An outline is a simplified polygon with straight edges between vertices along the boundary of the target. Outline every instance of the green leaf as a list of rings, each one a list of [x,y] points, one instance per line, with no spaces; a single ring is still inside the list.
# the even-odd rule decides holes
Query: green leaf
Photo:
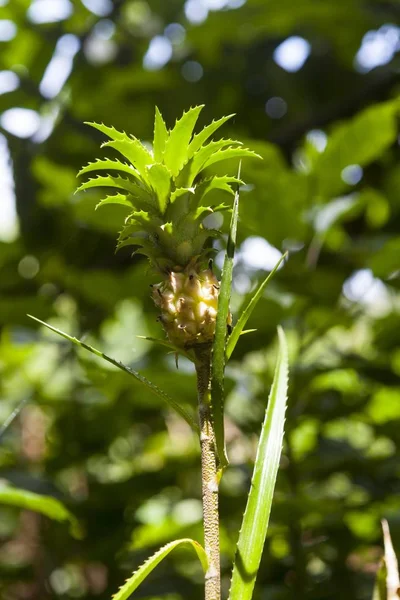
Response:
[[[130,137],[124,132],[119,132],[112,127],[108,127],[102,124],[85,122],[88,124],[111,138],[111,141],[107,141],[102,144],[102,147],[110,146],[118,151],[136,167],[144,181],[146,181],[146,166],[154,162],[153,158],[149,152],[141,142],[136,138]]]
[[[102,352],[76,338],[71,336],[66,333],[31,315],[27,316],[31,318],[52,331],[63,337],[72,343],[85,349],[97,356],[112,364],[133,377],[170,405],[193,429],[194,431],[198,432],[198,426],[193,419],[180,404],[170,397],[168,394],[152,383],[139,373],[126,365],[108,356]]]
[[[203,180],[196,186],[195,191],[195,195],[197,199],[196,206],[199,206],[207,194],[214,190],[218,190],[225,191],[233,195],[236,193],[232,188],[230,184],[236,184],[236,186],[243,184],[243,182],[236,177],[224,176],[214,176]]]
[[[176,123],[174,127],[170,132],[169,137],[165,144],[164,161],[166,166],[175,178],[189,158],[187,157],[189,143],[193,133],[193,130],[203,106],[201,105],[189,109]]]
[[[279,349],[276,369],[260,438],[258,448],[249,495],[237,546],[233,570],[229,600],[251,600],[253,590],[264,546],[268,525],[275,485],[281,455],[287,397],[288,377],[288,361],[287,346],[283,330],[279,327]]]
[[[156,552],[153,556],[148,559],[133,574],[113,597],[113,600],[128,600],[132,594],[162,560],[173,550],[179,546],[186,545],[191,545],[195,551],[201,563],[204,573],[207,571],[208,565],[206,554],[202,546],[197,542],[189,538],[184,538],[168,543]]]
[[[184,179],[179,183],[182,185],[191,186],[197,175],[203,168],[205,163],[219,150],[228,146],[236,145],[240,147],[240,142],[229,139],[220,139],[222,140],[212,141],[206,145],[201,147],[194,155],[183,171],[182,175],[179,179]]]
[[[153,150],[154,158],[156,162],[162,162],[166,144],[168,137],[168,132],[165,123],[161,114],[157,106],[155,110],[154,136],[153,145]]]
[[[77,192],[93,188],[100,187],[114,187],[118,189],[122,189],[127,191],[134,195],[136,194],[142,196],[145,194],[148,196],[145,191],[132,181],[126,178],[117,175],[117,176],[108,175],[106,176],[99,176],[92,178],[87,181],[83,183],[77,188]]]
[[[182,188],[176,188],[172,193],[170,197],[170,204],[174,203],[177,199],[184,195],[189,193],[193,195],[195,192],[195,188],[193,187],[184,187]]]
[[[164,213],[170,193],[171,179],[171,174],[167,168],[161,164],[153,164],[147,168],[148,178],[149,183],[156,194],[158,199],[158,205],[161,213]]]
[[[112,160],[110,159],[97,159],[95,162],[89,163],[79,171],[77,175],[78,177],[89,172],[100,170],[117,170],[128,174],[132,176],[142,182],[139,172],[131,165],[122,162],[117,159]]]
[[[82,530],[76,517],[58,500],[50,496],[41,495],[33,492],[17,488],[7,484],[0,483],[0,504],[4,504],[34,511],[40,513],[53,520],[60,522],[69,522],[72,536],[79,538],[82,537]]]
[[[237,190],[235,195],[230,226],[230,230],[223,268],[218,301],[218,309],[216,323],[215,336],[213,346],[211,372],[211,403],[215,435],[217,453],[219,462],[219,469],[222,471],[229,463],[226,453],[225,447],[223,409],[224,409],[224,386],[225,352],[230,301],[232,280],[233,263],[236,244],[238,213],[239,211],[239,191]],[[240,179],[240,166],[239,164],[238,179]]]
[[[100,207],[107,204],[117,204],[121,205],[126,206],[132,209],[132,203],[128,200],[128,196],[127,196],[123,194],[116,194],[114,195],[108,196],[102,200],[97,204],[95,208],[96,210]]]
[[[397,126],[397,117],[399,110],[399,102],[396,100],[374,105],[368,108],[350,120],[336,127],[330,136],[325,150],[315,164],[312,175],[316,180],[316,193],[323,197],[328,197],[339,193],[347,187],[341,178],[342,171],[345,167],[355,164],[362,166],[366,165],[380,157],[385,149],[393,143],[398,135]]]
[[[226,361],[228,361],[239,339],[248,320],[261,297],[266,286],[273,277],[281,264],[288,256],[288,252],[286,252],[279,260],[273,269],[259,286],[256,292],[252,296],[248,304],[242,312],[229,337],[226,349]]]
[[[249,157],[254,158],[261,158],[261,156],[247,148],[235,147],[230,148],[222,149],[216,152],[206,161],[202,167],[202,169],[206,168],[217,162],[228,159]]]
[[[214,132],[224,124],[228,120],[235,116],[234,114],[231,114],[214,121],[205,127],[202,131],[195,135],[189,145],[188,152],[188,159],[192,158],[193,156]]]

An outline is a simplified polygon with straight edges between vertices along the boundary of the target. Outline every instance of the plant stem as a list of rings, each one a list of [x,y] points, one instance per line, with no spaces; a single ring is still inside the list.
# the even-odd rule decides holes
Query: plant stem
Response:
[[[203,518],[204,530],[204,545],[209,565],[205,578],[205,600],[221,600],[220,564],[219,531],[218,493],[217,467],[214,430],[211,412],[210,369],[211,346],[207,344],[196,349],[196,366],[199,410],[201,457]]]

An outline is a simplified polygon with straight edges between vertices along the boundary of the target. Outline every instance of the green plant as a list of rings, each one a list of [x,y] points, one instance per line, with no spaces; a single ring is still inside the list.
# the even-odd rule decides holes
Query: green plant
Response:
[[[164,399],[188,422],[199,435],[201,449],[204,550],[196,541],[184,539],[167,544],[135,572],[115,596],[117,600],[126,600],[154,567],[177,545],[190,543],[195,548],[205,573],[205,600],[221,600],[219,532],[218,485],[228,461],[225,450],[223,416],[225,367],[263,290],[273,273],[265,279],[232,329],[229,305],[239,208],[240,171],[237,177],[203,174],[216,163],[231,158],[258,158],[256,154],[236,141],[225,139],[207,142],[214,132],[229,119],[231,115],[212,122],[195,136],[193,132],[202,105],[187,111],[169,132],[157,108],[152,152],[136,138],[103,125],[89,124],[110,138],[103,145],[119,152],[127,162],[102,158],[81,169],[80,175],[102,170],[107,172],[83,183],[77,191],[100,187],[111,187],[122,191],[106,197],[97,205],[116,204],[126,207],[128,211],[123,228],[119,235],[117,248],[132,245],[149,259],[152,266],[162,278],[161,282],[152,286],[152,297],[160,312],[160,320],[170,341],[157,340],[178,354],[182,354],[192,361],[196,369],[199,407],[199,426],[180,406],[178,400],[169,396],[138,373],[83,342],[49,325],[52,330],[127,372]],[[230,600],[250,600],[252,594],[266,534],[281,450],[287,392],[288,364],[286,343],[283,330],[279,329],[279,351],[276,369],[261,434],[249,497],[238,542],[231,583]],[[210,238],[221,237],[221,231],[205,227],[204,220],[206,214],[230,210],[232,214],[222,277],[219,283],[212,269]],[[233,197],[233,209],[220,196]]]

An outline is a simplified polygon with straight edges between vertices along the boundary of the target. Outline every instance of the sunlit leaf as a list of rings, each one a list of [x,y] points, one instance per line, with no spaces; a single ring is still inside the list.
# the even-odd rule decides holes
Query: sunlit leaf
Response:
[[[165,123],[161,114],[157,106],[155,112],[154,134],[153,147],[154,159],[158,162],[162,162],[165,149],[166,142],[168,138],[168,132]]]
[[[260,437],[250,490],[239,536],[234,563],[229,600],[251,600],[266,537],[273,497],[282,448],[288,384],[288,360],[287,347],[284,332],[279,327],[279,349],[274,378],[270,394]]]
[[[50,496],[41,495],[30,491],[14,487],[8,484],[0,483],[0,504],[3,504],[29,510],[40,513],[53,520],[61,522],[67,522],[70,524],[71,532],[74,537],[82,537],[82,530],[76,518],[59,500]]]
[[[198,542],[188,538],[183,538],[185,539],[176,540],[167,544],[157,551],[153,556],[146,560],[144,564],[139,567],[113,597],[113,600],[128,600],[131,595],[148,576],[159,563],[173,550],[179,546],[186,545],[192,546],[196,553],[201,563],[202,568],[205,574],[208,567],[207,557],[203,548]]]
[[[188,146],[193,133],[193,130],[199,115],[204,105],[200,105],[189,109],[176,123],[174,127],[170,132],[165,145],[164,160],[166,166],[171,172],[176,177],[188,158]]]

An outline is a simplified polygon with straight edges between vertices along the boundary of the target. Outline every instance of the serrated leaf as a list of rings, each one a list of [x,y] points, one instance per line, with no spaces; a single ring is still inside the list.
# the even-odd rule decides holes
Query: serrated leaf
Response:
[[[130,137],[124,132],[118,132],[115,128],[106,126],[102,124],[92,123],[87,122],[87,124],[93,127],[108,136],[111,140],[103,143],[101,147],[112,147],[122,154],[127,159],[128,159],[139,172],[143,180],[146,181],[146,166],[154,162],[153,158],[149,152],[137,138]]]
[[[176,540],[167,544],[157,551],[153,556],[146,560],[144,564],[139,567],[113,597],[113,600],[128,600],[132,594],[162,560],[173,550],[179,546],[184,545],[191,545],[195,551],[201,563],[204,574],[207,571],[208,565],[206,554],[202,546],[197,542],[189,538],[183,538],[185,539]]]
[[[96,210],[102,206],[104,205],[111,204],[116,204],[126,206],[132,209],[132,204],[129,200],[127,195],[122,194],[117,194],[109,196],[108,196],[100,201],[96,206],[95,209]]]
[[[224,160],[235,158],[242,158],[246,157],[257,158],[262,158],[262,157],[249,149],[245,148],[237,147],[233,147],[220,150],[216,152],[203,164],[202,169],[206,168],[217,162]]]
[[[202,131],[195,135],[189,145],[188,152],[188,159],[192,158],[193,156],[215,131],[219,128],[228,120],[236,115],[232,114],[214,121],[205,127]]]
[[[195,193],[195,188],[193,187],[183,187],[181,188],[176,188],[172,193],[170,197],[170,202],[171,204],[175,202],[175,200],[188,193],[193,194]]]
[[[193,183],[197,175],[199,174],[207,160],[215,154],[219,150],[228,146],[236,145],[240,147],[240,143],[230,139],[223,139],[209,142],[206,146],[202,146],[194,155],[182,172],[182,174],[179,178],[184,180],[180,182],[181,185],[185,185],[190,187]]]
[[[207,194],[214,190],[219,190],[224,191],[234,196],[235,192],[229,184],[234,184],[237,186],[244,183],[235,177],[225,176],[214,176],[203,180],[196,186],[195,190],[196,206],[199,206],[204,199]],[[191,202],[191,206],[193,206],[193,202]]]
[[[217,452],[219,464],[219,470],[222,471],[229,463],[225,447],[224,424],[224,382],[225,360],[225,352],[227,333],[227,326],[231,293],[233,267],[233,263],[236,244],[237,228],[239,205],[239,191],[237,190],[235,195],[230,226],[230,230],[222,273],[218,302],[218,308],[212,354],[211,377],[211,403]],[[239,165],[238,178],[240,180],[240,167]]]
[[[97,159],[95,162],[89,163],[79,171],[77,175],[78,177],[89,172],[100,170],[117,170],[128,174],[140,181],[142,181],[139,172],[131,165],[122,162],[117,159],[112,160],[110,159]]]
[[[199,428],[192,417],[187,413],[185,409],[165,392],[142,375],[121,362],[110,357],[93,347],[70,335],[31,315],[27,316],[76,345],[86,350],[112,364],[133,377],[156,395],[162,399],[172,408],[197,432]]]
[[[127,138],[123,140],[109,141],[103,143],[101,147],[110,147],[118,151],[126,158],[131,161],[138,171],[143,181],[147,183],[147,178],[146,167],[154,162],[153,159],[147,149],[142,145],[140,141],[135,138]]]
[[[152,165],[147,168],[148,178],[148,182],[156,194],[158,199],[158,205],[161,213],[164,213],[170,193],[171,185],[171,174],[167,168],[163,165],[158,163]]]
[[[168,138],[168,132],[165,123],[161,114],[157,106],[155,109],[154,137],[153,144],[153,148],[154,158],[156,162],[162,162],[165,149],[166,142]]]
[[[112,187],[125,190],[133,195],[148,196],[145,191],[132,181],[126,178],[119,176],[113,176],[111,175],[103,176],[99,176],[90,179],[79,186],[76,191],[78,192],[93,188],[100,187]]]
[[[169,137],[165,144],[164,161],[165,165],[171,172],[174,177],[176,177],[188,159],[188,148],[193,132],[193,130],[203,105],[188,109],[176,123],[174,127],[169,133]]]
[[[14,487],[8,484],[0,483],[0,504],[3,504],[29,510],[40,513],[53,520],[60,522],[70,522],[71,533],[75,537],[82,537],[82,530],[77,519],[60,501],[53,497],[42,495],[26,490]]]
[[[279,260],[273,269],[259,286],[256,292],[252,294],[252,296],[249,302],[242,312],[229,337],[226,348],[226,361],[228,361],[238,341],[240,336],[244,332],[243,330],[254,309],[261,297],[266,286],[273,277],[282,263],[288,257],[288,252],[286,252]]]
[[[284,332],[279,327],[279,349],[276,367],[258,447],[251,485],[236,551],[233,570],[229,600],[251,600],[265,541],[282,447],[286,406],[287,402],[288,372],[288,358],[287,347]]]

